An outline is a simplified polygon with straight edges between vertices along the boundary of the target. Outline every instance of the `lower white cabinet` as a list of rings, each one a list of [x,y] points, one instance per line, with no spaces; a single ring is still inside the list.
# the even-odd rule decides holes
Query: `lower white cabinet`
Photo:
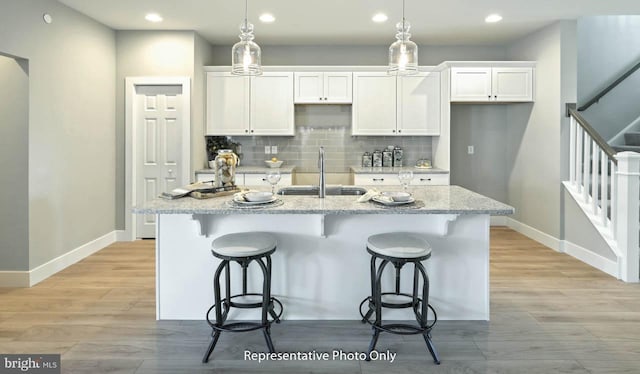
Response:
[[[392,186],[396,186],[400,187],[400,183],[397,173],[382,173],[378,174],[354,174],[354,185],[369,185]],[[416,186],[419,185],[449,185],[449,174],[419,174],[415,173],[410,185]]]
[[[254,174],[236,173],[236,186],[269,186],[271,185],[265,180],[265,174]],[[196,173],[196,182],[211,181],[215,179],[215,175],[212,171],[212,173]],[[287,186],[292,184],[292,173],[281,174],[281,179],[276,188],[280,186]]]

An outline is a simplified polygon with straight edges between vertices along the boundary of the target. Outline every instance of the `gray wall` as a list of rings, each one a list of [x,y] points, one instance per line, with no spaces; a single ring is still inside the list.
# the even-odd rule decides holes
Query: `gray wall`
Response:
[[[578,19],[577,45],[578,49],[578,102],[583,103],[604,88],[621,74],[640,60],[640,16],[597,16]],[[640,99],[640,72],[636,72],[584,113],[585,118],[598,130],[605,140],[609,140],[640,116],[640,109],[637,103]]]
[[[281,46],[261,45],[262,51],[262,65],[377,65],[382,66],[388,64],[388,51],[389,45],[368,46],[339,46],[335,45],[317,46]],[[437,65],[444,61],[469,60],[505,60],[505,48],[492,46],[419,46],[419,65]],[[214,46],[214,59],[211,65],[227,66],[231,64],[231,46]]]
[[[193,93],[192,100],[192,116],[191,120],[192,124],[192,155],[191,164],[192,170],[197,170],[207,166],[207,160],[206,145],[202,137],[205,133],[206,121],[206,84],[204,67],[211,65],[214,58],[214,51],[213,46],[206,41],[203,37],[196,33],[194,47],[194,79],[192,83],[192,89]]]
[[[568,192],[564,190],[563,197],[565,202],[564,217],[567,223],[565,230],[565,240],[582,247],[594,253],[614,261],[617,260],[615,255],[611,250],[607,243],[603,240],[601,236],[595,229],[582,210]]]
[[[29,96],[28,63],[25,59],[19,62],[14,59],[0,55],[0,122],[0,171],[0,206],[0,270],[29,270],[29,219],[28,215],[29,207],[28,184],[28,126]]]
[[[295,137],[233,137],[232,141],[242,144],[242,164],[247,165],[257,165],[264,166],[264,160],[270,159],[273,155],[264,155],[264,145],[278,145],[278,158],[284,160],[287,164],[296,166],[296,172],[310,173],[316,173],[318,169],[318,150],[321,145],[326,149],[326,168],[328,172],[341,173],[350,173],[349,166],[360,166],[364,151],[372,152],[377,149],[381,150],[390,145],[397,145],[403,148],[405,165],[415,165],[416,160],[420,158],[432,159],[431,154],[431,137],[403,136],[398,137],[386,136],[351,136],[351,130],[352,114],[350,105],[295,105]]]
[[[2,33],[0,40],[0,52],[29,59],[29,269],[33,268],[114,230],[115,214],[115,129],[115,35],[111,29],[55,1],[41,0],[20,1],[0,0],[0,22]],[[51,13],[54,23],[47,25],[41,20],[44,13]]]
[[[116,90],[116,139],[115,146],[117,158],[115,167],[117,179],[116,192],[116,212],[117,216],[116,225],[118,229],[125,229],[125,182],[125,124],[125,77],[155,76],[185,76],[190,78],[193,84],[192,89],[192,100],[197,99],[195,95],[196,85],[194,81],[195,33],[191,31],[116,31],[117,49]],[[198,149],[198,144],[204,143],[202,124],[198,132],[198,126],[192,126],[192,160],[202,159],[203,145]],[[194,111],[194,107],[192,102],[192,122],[196,122],[199,118]],[[192,164],[192,168],[200,168],[201,166]]]
[[[507,160],[505,156],[507,151],[506,136],[509,124],[507,122],[507,109],[509,105],[484,105],[452,104],[451,109],[451,184],[459,185],[502,202],[508,202],[507,189]],[[470,145],[474,145],[474,155],[469,155],[466,148]]]
[[[560,217],[561,178],[560,169],[562,108],[561,101],[561,46],[563,23],[559,22],[547,27],[516,42],[509,49],[509,58],[516,59],[537,61],[535,81],[534,105],[513,105],[508,107],[507,114],[508,121],[506,142],[507,146],[508,193],[509,203],[516,208],[515,219],[556,238],[561,238]]]

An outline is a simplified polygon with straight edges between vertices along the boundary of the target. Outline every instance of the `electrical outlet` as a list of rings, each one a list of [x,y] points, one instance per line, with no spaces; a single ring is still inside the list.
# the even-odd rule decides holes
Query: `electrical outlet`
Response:
[[[265,146],[265,152],[263,153],[268,154],[272,153],[271,152],[271,147],[269,146]]]
[[[278,146],[276,145],[272,146],[271,147],[271,154],[278,154]]]
[[[473,155],[474,153],[474,147],[475,146],[472,145],[468,146],[468,153],[469,155]]]

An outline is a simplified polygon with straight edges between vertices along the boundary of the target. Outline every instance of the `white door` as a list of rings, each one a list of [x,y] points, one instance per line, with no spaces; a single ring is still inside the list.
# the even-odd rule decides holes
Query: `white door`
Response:
[[[182,85],[136,85],[134,103],[134,126],[135,136],[136,204],[140,205],[155,198],[163,192],[172,190],[180,186],[184,170],[181,170],[182,160],[182,125],[183,111],[190,108],[182,108]],[[136,215],[137,222],[136,233],[137,238],[155,238],[155,215]]]
[[[440,74],[436,72],[425,73],[415,75],[398,77],[398,111],[397,130],[399,135],[420,135],[435,136],[440,134]]]
[[[362,73],[358,72],[353,74],[353,96],[352,119],[352,135],[396,135],[396,77],[383,72],[379,72]]]

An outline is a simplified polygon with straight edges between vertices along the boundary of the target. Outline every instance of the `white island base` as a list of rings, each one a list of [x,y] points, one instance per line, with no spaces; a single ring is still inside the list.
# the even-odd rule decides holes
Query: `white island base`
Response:
[[[365,249],[367,236],[388,232],[411,232],[421,234],[432,246],[432,257],[424,262],[430,278],[430,304],[435,308],[439,319],[454,320],[489,320],[489,214],[337,214],[327,215],[305,214],[253,214],[246,212],[242,214],[158,214],[156,251],[157,255],[157,320],[202,320],[213,301],[212,279],[219,260],[211,255],[210,248],[213,239],[224,234],[251,231],[263,231],[272,233],[277,237],[278,247],[273,255],[272,292],[284,305],[283,320],[359,320],[358,305],[370,292],[370,256]],[[249,267],[249,292],[261,292],[262,273],[256,263]],[[402,285],[404,292],[411,293],[414,266],[407,264],[402,270]],[[398,310],[385,309],[384,319],[414,319],[410,309]],[[232,310],[229,319],[259,319],[259,310]],[[239,293],[242,284],[240,267],[236,264],[232,269],[232,293]],[[394,267],[388,265],[383,292],[394,290]]]

